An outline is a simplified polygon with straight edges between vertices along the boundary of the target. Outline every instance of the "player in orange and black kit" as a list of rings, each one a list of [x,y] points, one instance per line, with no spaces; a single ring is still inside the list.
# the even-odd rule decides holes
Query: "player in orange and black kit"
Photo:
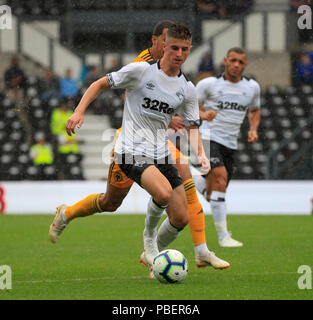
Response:
[[[225,269],[229,267],[229,263],[216,257],[214,253],[208,250],[206,243],[204,214],[198,198],[194,182],[188,164],[181,153],[172,142],[168,141],[168,146],[177,169],[183,181],[185,191],[188,205],[188,211],[190,218],[189,224],[195,251],[195,259],[198,267],[212,266],[217,269]],[[116,163],[112,161],[109,170],[106,193],[93,194],[80,201],[72,206],[65,207],[65,215],[67,220],[65,224],[77,217],[81,217],[90,215],[100,212],[112,212],[117,210],[128,193],[134,181],[127,177]],[[165,20],[158,23],[153,30],[152,41],[152,47],[141,52],[133,62],[152,61],[162,58],[163,54],[163,44],[168,28],[173,22]],[[185,127],[182,120],[179,116],[174,116],[169,126],[176,131]],[[113,157],[115,142],[122,128],[117,130],[112,152]]]

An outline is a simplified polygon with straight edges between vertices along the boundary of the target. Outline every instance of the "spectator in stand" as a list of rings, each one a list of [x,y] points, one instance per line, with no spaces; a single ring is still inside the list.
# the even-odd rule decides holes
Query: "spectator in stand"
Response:
[[[232,18],[235,16],[239,16],[248,13],[250,9],[251,9],[253,4],[253,0],[225,0],[227,1],[223,1],[223,2],[225,6],[225,13],[228,18]]]
[[[107,72],[108,73],[114,72],[120,69],[121,67],[121,66],[120,62],[118,58],[113,58],[111,61],[111,65]]]
[[[66,69],[65,76],[65,77],[60,80],[60,86],[61,94],[63,98],[76,98],[76,97],[78,94],[78,87],[76,81],[72,79],[72,74],[71,69]]]
[[[26,139],[29,144],[31,141],[31,134],[32,130],[29,121],[26,109],[27,101],[25,96],[26,82],[26,77],[23,70],[19,65],[19,61],[17,57],[13,57],[11,60],[11,64],[9,68],[5,72],[4,76],[5,86],[5,93],[6,97],[12,101],[15,105],[15,111],[21,122],[26,131]]]
[[[298,62],[297,61],[296,69],[297,83],[300,84],[313,84],[313,63],[312,58],[309,53],[304,53],[300,54],[300,58]]]
[[[91,65],[89,68],[86,77],[85,85],[89,87],[93,82],[97,80],[102,76],[98,69],[99,68],[95,65]]]
[[[223,1],[213,0],[199,0],[197,2],[199,17],[201,20],[204,19],[222,19],[226,17],[226,10],[225,5],[221,2]]]
[[[45,72],[45,77],[39,82],[39,86],[41,94],[41,98],[43,102],[45,102],[52,98],[55,98],[60,99],[60,93],[59,79],[55,76],[53,74],[50,69],[46,69]]]
[[[46,142],[45,136],[42,134],[38,134],[36,138],[36,143],[30,147],[30,157],[32,160],[34,165],[43,167],[44,166],[53,164],[54,160],[53,152],[52,150],[52,146]]]
[[[72,115],[73,111],[69,108],[68,104],[70,103],[65,100],[63,100],[59,108],[54,109],[51,115],[50,128],[52,134],[54,135],[58,135],[66,131],[65,130],[65,129],[68,118]]]
[[[85,85],[86,81],[87,74],[89,67],[84,63],[83,62],[82,67],[79,78],[79,83],[82,88]]]
[[[8,95],[12,95],[14,97],[22,95],[24,98],[24,90],[26,86],[26,78],[24,74],[24,71],[20,68],[19,63],[19,61],[17,57],[13,57],[11,60],[11,64],[10,66],[5,72],[4,78],[7,92]]]
[[[71,153],[74,154],[79,154],[80,152],[79,144],[80,142],[76,137],[76,135],[73,135],[69,136],[65,130],[62,133],[58,134],[58,152],[62,155],[67,155]]]
[[[215,74],[215,70],[212,57],[210,53],[208,52],[206,52],[203,56],[199,64],[198,69],[198,75],[196,81],[197,82],[207,77],[211,76]]]

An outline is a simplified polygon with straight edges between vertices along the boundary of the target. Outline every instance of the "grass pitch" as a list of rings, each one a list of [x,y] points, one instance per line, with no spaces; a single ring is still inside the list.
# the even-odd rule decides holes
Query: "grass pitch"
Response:
[[[141,266],[139,259],[142,249],[142,234],[144,223],[144,215],[107,215],[103,214],[90,217],[77,219],[71,223],[60,238],[58,244],[51,244],[48,238],[48,231],[53,215],[0,215],[0,265],[9,265],[12,270],[12,290],[0,290],[0,300],[38,299],[53,300],[57,299],[152,300],[268,300],[276,299],[305,300],[313,299],[313,290],[300,290],[297,285],[300,275],[297,271],[299,266],[307,265],[313,268],[312,246],[313,242],[313,216],[279,216],[229,215],[228,224],[236,239],[244,242],[243,248],[219,248],[211,216],[206,216],[206,232],[208,245],[218,256],[230,262],[232,267],[222,271],[209,268],[198,269],[195,265],[192,241],[188,226],[170,247],[185,253],[189,263],[189,273],[183,284],[165,285],[148,278],[148,269]]]

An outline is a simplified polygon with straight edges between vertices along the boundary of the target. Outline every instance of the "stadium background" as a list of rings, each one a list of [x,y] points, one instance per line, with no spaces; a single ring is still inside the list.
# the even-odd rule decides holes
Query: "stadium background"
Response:
[[[255,78],[262,86],[262,118],[259,131],[260,141],[254,144],[247,144],[247,120],[243,125],[240,137],[236,171],[228,193],[229,213],[255,213],[310,214],[313,191],[313,85],[313,80],[303,81],[298,77],[297,67],[302,51],[313,52],[312,30],[298,30],[296,21],[300,16],[290,0],[262,1],[233,1],[233,6],[210,14],[201,12],[197,1],[130,0],[30,1],[0,1],[12,9],[12,29],[0,29],[0,78],[1,82],[0,109],[0,177],[1,211],[5,213],[53,213],[56,205],[63,202],[72,203],[89,193],[105,191],[108,163],[103,162],[103,156],[108,156],[111,148],[110,143],[115,129],[120,126],[123,108],[119,92],[106,91],[89,108],[83,127],[77,134],[79,151],[59,153],[63,140],[51,130],[51,119],[54,110],[58,109],[66,97],[58,83],[64,78],[66,69],[70,70],[78,92],[66,100],[69,110],[73,109],[92,80],[131,61],[142,50],[150,45],[152,27],[158,20],[167,19],[183,22],[190,26],[194,33],[193,49],[184,67],[184,72],[196,83],[201,77],[222,72],[222,63],[226,50],[233,46],[241,46],[247,50],[249,63],[245,75]],[[17,57],[25,76],[22,88],[23,99],[22,108],[25,112],[21,113],[15,100],[7,96],[5,72],[9,69],[12,57]],[[34,165],[29,151],[41,135],[53,149],[53,162],[46,165]],[[144,213],[147,197],[136,186],[118,212],[129,213]],[[207,52],[211,58],[211,63],[204,63],[204,69],[199,70],[199,66]],[[39,193],[43,194],[40,204],[33,208]],[[49,91],[49,83],[57,84],[54,92]],[[53,82],[48,82],[48,68],[52,73]],[[201,200],[206,212],[210,211],[208,205]]]

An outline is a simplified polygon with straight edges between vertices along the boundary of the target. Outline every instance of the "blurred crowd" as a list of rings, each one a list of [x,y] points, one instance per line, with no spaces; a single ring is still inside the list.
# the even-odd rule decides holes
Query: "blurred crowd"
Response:
[[[254,0],[226,0],[222,1],[214,0],[197,0],[197,8],[198,14],[201,19],[225,19],[234,18],[237,16],[248,13],[252,6]]]
[[[72,77],[70,68],[65,71],[64,77],[58,78],[49,69],[45,70],[43,77],[27,76],[20,65],[18,57],[13,57],[8,67],[4,73],[4,87],[0,99],[0,112],[1,116],[0,127],[0,138],[2,146],[7,152],[6,157],[0,157],[0,164],[5,169],[1,173],[1,178],[10,180],[16,178],[22,179],[16,175],[11,175],[10,172],[18,172],[26,178],[31,180],[72,179],[83,179],[81,167],[80,141],[74,136],[70,137],[66,133],[66,122],[72,113],[80,94],[80,86]],[[71,168],[70,163],[77,165]]]

